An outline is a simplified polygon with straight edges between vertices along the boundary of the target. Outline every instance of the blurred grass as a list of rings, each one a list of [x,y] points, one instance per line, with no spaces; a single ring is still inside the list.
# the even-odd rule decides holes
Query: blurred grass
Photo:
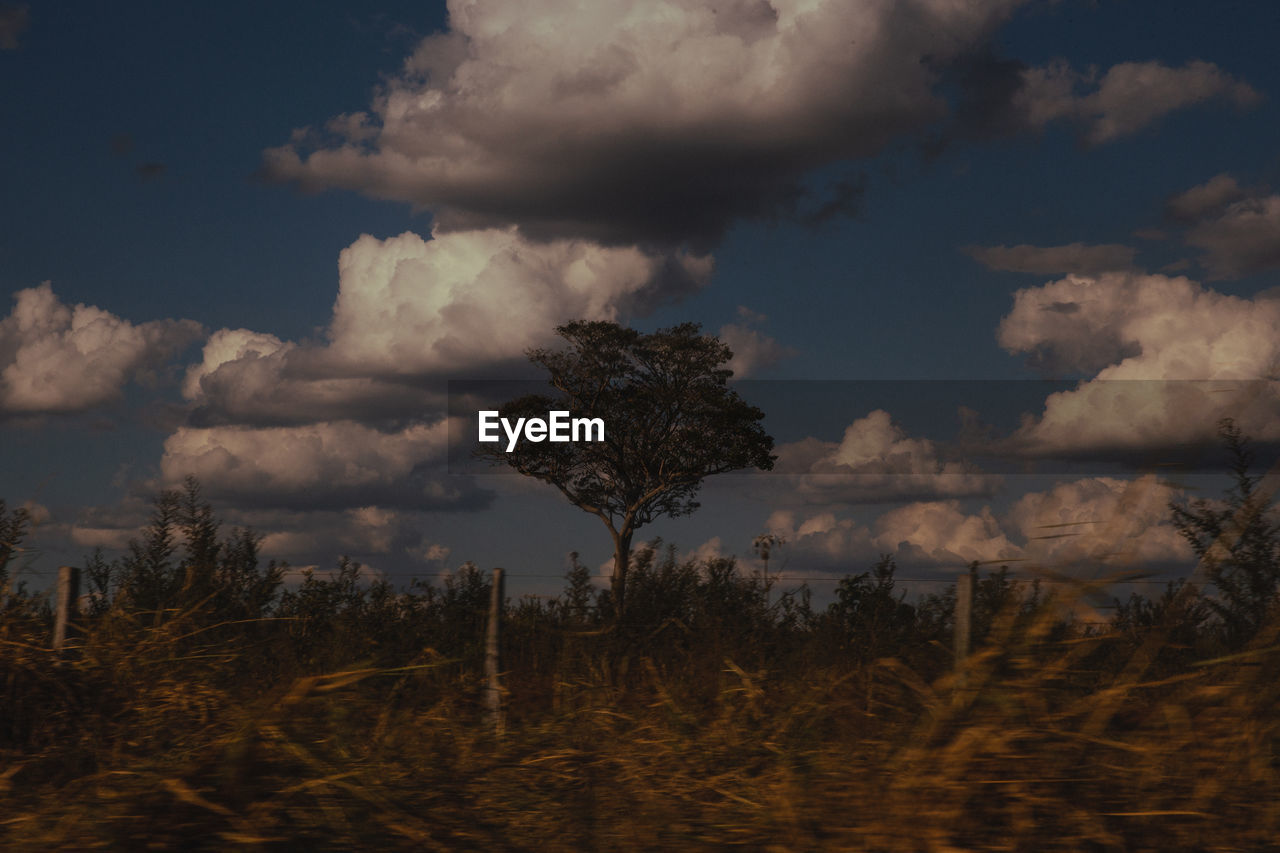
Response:
[[[775,635],[781,610],[765,603],[758,622],[734,595],[759,595],[753,580],[704,564],[693,581],[641,562],[635,600],[683,580],[685,601],[703,601],[698,612],[653,615],[616,631],[528,601],[509,609],[507,734],[497,740],[482,726],[479,631],[450,648],[441,636],[388,628],[387,606],[410,621],[411,603],[392,601],[370,616],[384,632],[330,615],[327,632],[299,618],[217,626],[196,606],[156,619],[114,608],[84,625],[75,649],[58,658],[50,649],[44,619],[9,611],[0,622],[0,847],[13,851],[73,849],[450,850],[694,850],[698,849],[924,851],[989,850],[1268,850],[1280,836],[1280,621],[1272,620],[1241,653],[1160,656],[1142,651],[1170,645],[1167,625],[1141,632],[1085,630],[1065,619],[1071,595],[1029,606],[1016,596],[992,614],[958,689],[941,636],[915,645],[837,633],[812,620]]]

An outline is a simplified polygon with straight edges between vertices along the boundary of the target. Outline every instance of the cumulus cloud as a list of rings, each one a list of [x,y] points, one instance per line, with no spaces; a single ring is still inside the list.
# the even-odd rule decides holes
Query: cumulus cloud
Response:
[[[486,505],[489,495],[476,489],[468,478],[448,476],[443,470],[449,432],[447,422],[419,423],[388,432],[346,420],[289,427],[257,427],[229,426],[206,428],[181,427],[165,441],[161,467],[162,482],[173,485],[194,474],[211,497],[231,499],[242,505],[329,508],[375,506],[426,509],[476,509]]]
[[[683,552],[679,556],[679,562],[685,562],[692,561],[700,564],[708,561],[722,559],[732,556],[726,549],[720,536],[714,536],[692,550]],[[613,566],[610,562],[610,571]]]
[[[282,426],[346,419],[378,420],[408,418],[421,413],[431,396],[426,390],[412,385],[370,377],[318,375],[310,368],[307,350],[268,334],[242,329],[221,329],[210,336],[203,350],[201,361],[188,367],[182,389],[184,397],[196,404],[188,419],[191,426],[202,427],[235,424]]]
[[[81,507],[73,518],[56,525],[64,536],[77,546],[85,549],[102,548],[108,551],[122,551],[127,549],[129,541],[140,537],[144,527],[148,524],[153,506],[138,494],[130,494],[110,505],[93,505]]]
[[[1059,483],[1048,491],[1026,494],[1008,511],[1009,527],[1021,535],[1025,555],[1035,564],[1060,568],[1076,565],[1115,568],[1185,563],[1195,558],[1188,545],[1171,522],[1168,505],[1181,491],[1150,474],[1131,480],[1102,477]]]
[[[774,472],[790,476],[796,495],[806,503],[833,504],[885,503],[926,498],[942,498],[989,495],[1000,487],[1000,477],[985,474],[970,464],[942,459],[938,447],[928,439],[912,438],[883,410],[876,410],[847,426],[841,442],[826,442],[813,437],[780,446]]]
[[[1001,346],[1013,353],[1038,353],[1039,361],[1054,370],[1099,370],[1099,379],[1247,379],[1262,377],[1274,366],[1280,342],[1275,338],[1280,309],[1272,300],[1253,300],[1212,291],[1187,278],[1129,273],[1109,273],[1098,276],[1071,276],[1037,287],[1016,291],[1013,310],[999,323],[998,339]]]
[[[0,414],[60,414],[80,412],[118,398],[124,386],[132,380],[145,379],[203,332],[199,324],[188,320],[161,320],[135,325],[100,308],[78,304],[69,307],[58,299],[49,282],[17,292],[13,311],[0,322]]]
[[[363,562],[373,559],[400,574],[405,571],[431,574],[442,569],[450,554],[449,548],[434,541],[429,532],[431,525],[425,512],[372,506],[303,512],[287,510],[260,510],[236,513],[239,521],[262,533],[260,552],[264,559],[281,559],[298,564],[317,562],[322,565],[342,554]]]
[[[1266,440],[1280,439],[1280,399],[1272,377],[1280,357],[1280,302],[1263,298],[1250,299],[1218,293],[1183,277],[1113,273],[1094,277],[1076,276],[1016,292],[1013,310],[999,323],[998,342],[1011,353],[1028,353],[1036,364],[1052,371],[1094,373],[1074,389],[1049,395],[1042,415],[1027,420],[1013,437],[1010,447],[1033,455],[1067,454],[1109,450],[1140,451],[1215,440],[1218,420],[1233,416],[1245,432]]]
[[[789,565],[803,567],[802,571],[837,572],[848,571],[878,557],[868,528],[848,518],[838,518],[833,512],[823,512],[806,518],[792,510],[779,510],[772,513],[765,523],[765,531],[786,540],[784,555]]]
[[[169,483],[193,473],[215,494],[248,504],[281,506],[481,508],[489,498],[463,477],[445,477],[444,379],[523,363],[528,348],[553,344],[555,327],[572,319],[624,320],[704,284],[713,270],[712,258],[681,252],[652,252],[632,246],[607,247],[575,238],[534,244],[510,228],[432,234],[430,241],[411,233],[384,240],[363,236],[342,252],[339,261],[339,289],[330,324],[319,341],[294,342],[246,329],[222,329],[209,336],[199,361],[189,367],[181,388],[192,409],[188,422],[166,441],[162,477]]]
[[[986,506],[971,512],[958,500],[916,502],[889,510],[865,525],[826,511],[806,517],[792,510],[775,511],[766,522],[768,532],[785,537],[787,563],[811,571],[847,572],[860,570],[886,553],[894,557],[900,567],[929,571],[955,572],[972,562],[1018,562],[1028,571],[1043,569],[1086,578],[1137,568],[1156,570],[1187,564],[1194,557],[1169,520],[1168,504],[1180,491],[1150,475],[1134,479],[1088,478],[1058,483],[1046,491],[1027,493],[1000,516]]]
[[[681,253],[650,253],[634,247],[603,247],[580,239],[532,243],[510,228],[435,234],[430,241],[409,232],[383,241],[364,235],[340,254],[339,291],[325,342],[303,345],[244,329],[216,331],[208,340],[201,361],[189,369],[182,392],[196,407],[193,423],[204,425],[224,423],[284,424],[339,419],[375,419],[413,416],[431,401],[423,382],[522,359],[527,348],[551,344],[556,326],[573,319],[620,320],[677,298],[706,283],[713,269],[712,258]]]
[[[984,507],[975,515],[964,513],[958,500],[917,502],[883,513],[869,527],[827,511],[805,518],[791,510],[775,511],[766,522],[766,530],[787,540],[785,553],[790,563],[803,566],[808,570],[843,572],[860,570],[883,554],[893,555],[901,567],[960,569],[972,561],[1017,560],[1023,552],[1006,537],[990,508]]]
[[[385,83],[368,111],[344,115],[263,154],[266,175],[307,189],[342,188],[431,209],[442,226],[451,230],[517,223],[531,237],[584,236],[608,242],[713,243],[733,219],[803,213],[801,177],[817,165],[874,154],[901,133],[921,129],[947,112],[935,88],[942,68],[978,48],[1022,0],[872,3],[731,0],[715,4],[686,0],[648,4],[603,0],[589,6],[555,0],[530,4],[489,1],[450,3],[450,31],[424,40],[398,73]],[[844,198],[812,200],[820,213]]]
[[[413,508],[391,508],[367,505],[336,509],[295,509],[244,505],[219,507],[223,535],[236,528],[249,529],[260,537],[259,559],[285,561],[299,568],[309,566],[319,569],[316,576],[323,577],[341,554],[365,563],[375,559],[380,567],[399,576],[417,575],[424,578],[444,568],[452,550],[434,539],[441,525],[430,513]],[[130,494],[116,504],[82,507],[74,520],[50,525],[59,535],[85,550],[100,547],[107,551],[126,551],[130,541],[141,538],[150,522],[152,505],[139,494]],[[296,568],[290,581],[302,579]]]
[[[357,557],[386,554],[398,546],[404,548],[421,543],[421,531],[414,531],[404,512],[373,506],[367,506],[340,511],[305,515],[306,524],[274,525],[277,529],[263,535],[261,551],[265,556],[291,558],[319,553],[342,554]]]
[[[1181,67],[1171,67],[1157,61],[1119,63],[1102,74],[1092,69],[1086,73],[1077,72],[1064,61],[1024,70],[1022,86],[1012,99],[1014,107],[1031,127],[1041,128],[1056,120],[1066,120],[1081,125],[1084,142],[1094,146],[1131,135],[1174,111],[1213,100],[1225,100],[1239,107],[1251,106],[1262,98],[1256,90],[1209,62],[1192,61]]]
[[[767,319],[765,315],[754,312],[744,306],[738,306],[739,321],[721,327],[717,336],[732,350],[733,356],[727,366],[735,378],[740,379],[766,369],[795,354],[795,350],[782,344],[759,330]]]
[[[1136,249],[1118,244],[1090,245],[1077,242],[1067,245],[1043,247],[1024,244],[1014,246],[968,247],[964,250],[977,261],[990,269],[1044,275],[1052,275],[1072,273],[1091,274],[1109,271],[1132,269]]]
[[[1021,550],[1008,540],[990,509],[984,506],[976,515],[963,513],[957,500],[914,503],[891,510],[876,520],[873,542],[882,552],[896,554],[899,562],[906,564],[964,565],[973,561],[1013,560],[1021,556]]]
[[[661,303],[682,296],[706,282],[713,268],[710,256],[653,254],[634,247],[607,248],[584,240],[566,239],[537,245],[521,237],[514,227],[444,234],[436,231],[429,242],[410,232],[382,242],[366,235],[344,250],[339,259],[340,289],[330,329],[329,358],[348,370],[396,375],[453,372],[522,356],[527,349],[547,342],[555,326],[569,319],[616,320],[621,316],[646,312]]]

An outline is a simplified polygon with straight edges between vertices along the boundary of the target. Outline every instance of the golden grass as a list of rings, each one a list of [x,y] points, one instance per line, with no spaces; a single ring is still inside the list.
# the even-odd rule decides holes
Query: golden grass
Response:
[[[7,850],[110,849],[696,850],[700,849],[926,851],[989,850],[1263,850],[1280,838],[1280,667],[1276,656],[1280,624],[1262,633],[1246,652],[1169,672],[1110,663],[1123,641],[1103,635],[1052,640],[1056,615],[1047,608],[1030,620],[1006,613],[971,659],[960,688],[952,675],[928,681],[903,660],[881,659],[857,670],[818,666],[753,672],[727,656],[710,683],[643,654],[604,656],[540,681],[511,676],[514,697],[504,738],[494,739],[482,724],[479,673],[428,652],[398,668],[361,666],[321,675],[273,677],[252,648],[209,644],[179,617],[158,625],[114,614],[101,622],[60,662],[20,623],[5,623],[0,643],[11,746],[0,755],[0,846]]]

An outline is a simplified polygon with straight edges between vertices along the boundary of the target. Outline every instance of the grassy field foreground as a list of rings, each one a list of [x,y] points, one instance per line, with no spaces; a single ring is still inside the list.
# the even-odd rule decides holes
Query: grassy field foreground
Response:
[[[997,572],[980,580],[975,607],[975,650],[960,688],[951,669],[952,595],[907,604],[894,590],[892,562],[843,580],[831,607],[815,611],[803,594],[782,595],[726,560],[681,563],[658,547],[638,553],[627,619],[618,621],[578,566],[558,600],[509,602],[505,615],[506,731],[500,738],[485,724],[480,702],[486,577],[468,569],[438,587],[361,586],[354,563],[281,594],[278,566],[259,567],[247,533],[220,542],[212,515],[178,511],[121,561],[88,565],[95,596],[71,650],[50,651],[50,615],[42,600],[10,587],[0,619],[0,846],[7,850],[119,849],[685,850],[738,846],[755,850],[1266,850],[1280,837],[1280,668],[1275,617],[1238,643],[1191,588],[1173,588],[1162,600],[1129,602],[1108,626],[1084,626],[1063,615],[1085,587],[1044,595]]]

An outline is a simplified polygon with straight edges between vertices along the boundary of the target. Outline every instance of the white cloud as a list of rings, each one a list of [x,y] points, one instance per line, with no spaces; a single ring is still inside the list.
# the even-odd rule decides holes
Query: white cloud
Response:
[[[805,518],[792,511],[775,511],[766,522],[766,530],[787,540],[782,553],[793,570],[832,572],[860,571],[884,554],[893,555],[900,567],[959,569],[970,562],[1019,558],[1023,552],[1006,537],[990,508],[983,507],[977,515],[966,514],[957,500],[912,503],[883,513],[869,527],[827,511]]]
[[[403,535],[404,514],[393,510],[371,506],[336,512],[322,513],[322,520],[309,513],[305,525],[296,525],[292,529],[274,530],[265,534],[261,544],[261,553],[268,557],[292,557],[320,553],[356,555],[389,553],[393,549],[395,541]]]
[[[425,406],[439,406],[442,388],[422,383],[519,360],[528,348],[552,344],[556,325],[575,319],[619,321],[704,285],[712,273],[711,257],[647,252],[634,247],[610,248],[575,239],[532,244],[510,228],[433,235],[430,241],[411,233],[381,241],[364,235],[340,254],[339,291],[325,343],[302,345],[243,329],[217,331],[207,341],[201,362],[189,370],[182,390],[198,408],[196,422],[204,426],[222,423],[281,424],[332,420],[404,418],[420,414]]]
[[[1181,493],[1178,489],[1157,479],[1153,474],[1130,480],[1102,477],[1060,483],[1048,491],[1026,494],[1009,511],[1009,524],[1025,542],[1025,554],[1036,564],[1060,568],[1078,564],[1104,568],[1179,563],[1185,564],[1195,557],[1172,523],[1169,502]]]
[[[1216,99],[1229,101],[1242,108],[1257,103],[1261,97],[1256,90],[1209,62],[1193,61],[1179,68],[1171,67],[1156,61],[1119,63],[1100,75],[1095,69],[1083,74],[1072,69],[1067,63],[1060,61],[1024,71],[1022,89],[1014,96],[1014,103],[1032,127],[1042,127],[1056,120],[1070,120],[1083,126],[1084,139],[1090,144],[1100,144],[1133,134],[1174,111]]]
[[[211,496],[236,500],[243,505],[337,507],[384,505],[423,509],[442,509],[480,505],[484,500],[467,478],[447,476],[444,463],[448,434],[447,421],[441,420],[428,424],[416,424],[388,432],[349,421],[326,422],[301,426],[260,428],[237,426],[205,428],[181,427],[165,441],[160,473],[165,484],[179,484],[186,475],[194,475]]]
[[[720,536],[716,536],[707,540],[691,551],[682,552],[678,558],[679,562],[685,562],[692,561],[699,564],[712,560],[722,559],[731,556],[726,550]]]
[[[451,553],[451,548],[437,543],[423,543],[419,550],[421,558],[428,563],[443,565],[448,559]]]
[[[76,545],[88,549],[101,547],[109,551],[126,550],[130,539],[139,538],[149,519],[152,506],[138,495],[128,495],[121,500],[111,505],[81,507],[74,520],[57,525],[65,536]]]
[[[691,0],[642,3],[602,0],[586,5],[559,0],[524,3],[458,0],[450,4],[450,32],[425,39],[400,72],[385,83],[368,112],[339,116],[322,134],[300,133],[292,143],[264,152],[267,174],[311,188],[337,187],[429,208],[448,229],[515,223],[534,236],[589,236],[605,240],[712,241],[738,216],[767,216],[793,209],[804,172],[828,162],[873,154],[903,131],[918,130],[947,111],[934,89],[941,67],[978,47],[1023,0],[989,0],[850,3],[837,0],[730,0],[714,4]]]
[[[1135,568],[1165,569],[1175,564],[1187,565],[1193,556],[1171,523],[1168,504],[1180,491],[1149,475],[1132,480],[1089,478],[1059,483],[1047,491],[1026,493],[999,518],[987,505],[970,512],[957,500],[917,502],[889,510],[865,525],[827,511],[806,517],[790,510],[775,511],[766,522],[766,530],[787,540],[781,555],[792,572],[858,572],[887,553],[904,569],[955,571],[974,561],[1019,563],[1020,571],[1033,573],[1041,568],[1082,577]]]
[[[719,330],[718,337],[729,347],[734,355],[726,367],[732,371],[734,378],[741,379],[768,368],[795,354],[795,350],[781,344],[773,338],[762,333],[759,328],[768,319],[765,315],[752,311],[744,306],[738,306],[738,323],[726,324]]]
[[[791,475],[796,494],[807,503],[883,503],[916,499],[989,495],[1000,487],[1000,478],[986,474],[963,462],[942,460],[936,445],[928,439],[912,438],[883,410],[876,410],[847,426],[841,442],[827,442],[811,438],[779,447],[774,474]]]
[[[166,483],[193,473],[215,494],[256,505],[357,507],[365,504],[476,508],[486,501],[467,478],[444,475],[447,432],[443,418],[445,378],[523,361],[528,348],[553,344],[555,327],[573,319],[622,320],[704,284],[712,272],[712,258],[681,253],[651,253],[635,247],[605,247],[575,238],[534,244],[510,228],[436,234],[429,241],[410,233],[382,241],[365,235],[343,251],[339,260],[339,290],[332,318],[322,341],[297,343],[245,329],[223,329],[210,336],[200,359],[186,374],[182,393],[193,405],[190,421],[167,440],[161,469]]]
[[[371,420],[414,417],[430,403],[438,404],[440,392],[409,384],[370,377],[330,375],[314,366],[320,350],[304,348],[269,335],[242,329],[222,329],[211,335],[204,348],[202,360],[188,369],[183,385],[183,395],[196,405],[190,416],[190,425],[203,427],[232,424],[272,425],[283,426],[344,419]]]
[[[790,510],[779,510],[772,513],[765,523],[765,531],[787,540],[777,557],[795,572],[839,572],[855,570],[864,563],[875,559],[878,555],[872,543],[870,530],[848,518],[837,518],[833,512],[824,512],[805,518]]]
[[[1248,299],[1214,292],[1186,278],[1131,274],[1106,274],[1096,277],[1074,276],[1016,293],[1014,308],[1000,323],[999,343],[1011,352],[1031,354],[1036,361],[1054,371],[1095,373],[1075,389],[1049,395],[1042,416],[1028,420],[1015,435],[1012,444],[1023,452],[1041,454],[1158,448],[1198,441],[1213,441],[1220,418],[1235,417],[1244,431],[1258,438],[1280,438],[1280,402],[1274,382],[1266,381],[1280,361],[1280,303],[1269,299]]]
[[[440,519],[419,507],[392,508],[366,505],[338,509],[315,507],[302,510],[269,506],[226,505],[218,499],[217,513],[224,538],[237,528],[251,530],[260,537],[259,559],[264,565],[268,560],[285,561],[295,566],[289,582],[299,581],[302,566],[326,567],[316,575],[325,578],[340,554],[367,564],[371,559],[403,579],[413,575],[426,578],[445,566],[452,549],[434,540],[442,526]],[[127,550],[130,540],[141,539],[150,523],[151,505],[140,497],[132,494],[114,505],[83,507],[73,522],[50,525],[57,534],[83,549],[101,547],[109,552]],[[214,498],[212,489],[204,488],[204,493]]]
[[[340,289],[330,329],[329,359],[349,370],[394,375],[451,372],[522,357],[526,349],[551,341],[554,327],[570,319],[611,320],[650,309],[662,302],[685,294],[708,281],[713,265],[709,256],[651,254],[634,247],[607,248],[581,239],[533,243],[510,228],[435,234],[429,242],[411,232],[383,241],[365,235],[343,251],[339,259]]]
[[[70,529],[71,540],[74,544],[86,548],[102,548],[109,551],[117,550],[122,551],[128,548],[130,540],[137,538],[141,531],[140,527],[126,528],[96,527],[87,525],[75,524]]]
[[[1218,293],[1184,277],[1115,273],[1094,276],[1072,276],[1037,287],[1017,290],[1012,311],[999,323],[998,338],[1001,346],[1013,353],[1038,353],[1041,362],[1055,370],[1096,371],[1101,379],[1250,379],[1264,376],[1275,365],[1280,348],[1276,333],[1280,319],[1280,306],[1269,300],[1254,300]]]
[[[223,329],[212,334],[204,345],[201,362],[190,367],[187,372],[182,387],[182,392],[187,399],[195,399],[202,393],[201,384],[222,366],[229,363],[265,361],[270,358],[293,349],[294,344],[287,344],[273,335],[253,332],[246,329],[231,330]]]
[[[929,563],[958,566],[974,561],[1012,560],[1021,556],[1021,550],[1008,540],[990,509],[984,506],[977,515],[963,513],[957,500],[915,503],[888,511],[876,519],[873,543],[883,552],[896,554],[900,563]]]
[[[135,325],[95,306],[62,304],[48,281],[37,287],[17,291],[13,311],[0,322],[0,414],[78,413],[118,398],[124,386],[132,380],[148,378],[174,354],[201,334],[201,326],[190,320],[161,320]]]
[[[264,535],[259,549],[263,559],[283,559],[293,563],[317,562],[324,566],[343,554],[365,563],[372,558],[397,569],[398,574],[406,570],[426,576],[442,568],[450,555],[450,548],[431,540],[428,530],[433,526],[426,513],[373,506],[364,506],[339,510],[285,511],[275,510],[240,511],[235,514],[240,524],[247,524]]]

